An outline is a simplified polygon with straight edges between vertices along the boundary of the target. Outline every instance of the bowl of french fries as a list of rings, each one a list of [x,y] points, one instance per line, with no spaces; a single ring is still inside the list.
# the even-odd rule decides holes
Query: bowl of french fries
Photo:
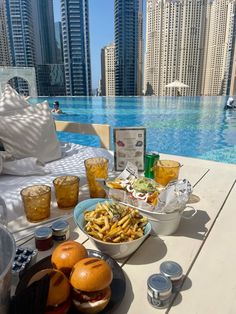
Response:
[[[116,259],[120,259],[128,256],[134,252],[142,243],[147,238],[151,231],[151,225],[148,221],[148,218],[141,215],[138,210],[123,204],[106,199],[90,199],[81,202],[74,208],[74,219],[79,228],[88,236],[100,251],[107,254]]]

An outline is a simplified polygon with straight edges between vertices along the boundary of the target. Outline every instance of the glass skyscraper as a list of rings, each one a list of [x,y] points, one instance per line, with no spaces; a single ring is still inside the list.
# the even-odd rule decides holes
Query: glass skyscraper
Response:
[[[7,28],[6,22],[5,5],[5,0],[0,0],[0,66],[9,66],[10,64],[10,57],[8,45]]]
[[[91,74],[90,51],[89,34],[88,11],[88,0],[61,0],[62,28],[64,58],[65,74],[66,94],[75,96],[86,95],[91,95]]]
[[[115,0],[115,85],[116,95],[128,95],[140,95],[142,92],[142,75],[143,53],[143,46],[142,23],[143,15],[142,11],[143,7],[143,0]]]
[[[32,20],[32,0],[7,0],[6,5],[8,28],[8,34],[11,62],[11,66],[28,67],[33,67],[35,64],[35,48],[34,35]],[[28,83],[24,80],[16,77],[12,83],[15,88],[21,93],[28,94]]]

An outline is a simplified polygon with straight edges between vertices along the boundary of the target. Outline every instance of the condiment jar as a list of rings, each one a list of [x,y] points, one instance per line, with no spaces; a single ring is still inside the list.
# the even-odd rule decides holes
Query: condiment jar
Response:
[[[35,244],[36,248],[40,251],[42,251],[50,249],[53,245],[52,233],[52,229],[48,227],[40,227],[35,230]]]
[[[170,280],[162,274],[153,274],[148,278],[147,283],[147,297],[149,302],[153,307],[158,308],[162,308],[168,306],[170,302],[172,293],[172,284]]]
[[[180,290],[182,284],[183,278],[183,271],[181,266],[177,263],[173,261],[164,261],[160,266],[160,272],[171,280],[172,284],[172,292],[176,292]]]
[[[69,229],[69,223],[65,220],[58,220],[53,223],[52,224],[53,239],[56,241],[64,241],[69,239],[70,230]]]

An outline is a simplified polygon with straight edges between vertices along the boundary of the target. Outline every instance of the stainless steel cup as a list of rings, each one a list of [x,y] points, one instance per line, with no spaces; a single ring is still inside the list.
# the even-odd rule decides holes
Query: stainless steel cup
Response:
[[[0,225],[0,253],[1,251],[0,258],[0,313],[3,314],[7,314],[8,312],[9,305],[10,299],[11,281],[12,271],[12,265],[15,255],[16,248],[15,241],[13,237],[6,227],[1,224]]]

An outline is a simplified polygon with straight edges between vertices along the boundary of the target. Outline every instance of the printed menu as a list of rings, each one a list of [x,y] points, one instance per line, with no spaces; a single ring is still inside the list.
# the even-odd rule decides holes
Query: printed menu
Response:
[[[144,159],[146,148],[146,128],[140,127],[126,127],[124,128],[114,128],[113,134],[114,144],[114,152],[115,170],[120,171],[124,170],[128,162],[130,162],[137,166],[139,171],[144,171]]]

